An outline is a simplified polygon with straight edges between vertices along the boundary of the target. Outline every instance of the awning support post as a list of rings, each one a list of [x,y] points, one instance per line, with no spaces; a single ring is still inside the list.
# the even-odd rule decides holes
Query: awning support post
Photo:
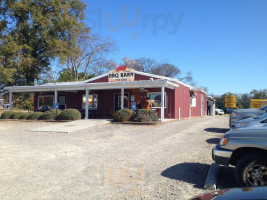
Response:
[[[89,117],[89,91],[90,90],[86,89],[86,98],[85,111],[85,119],[88,119]]]
[[[12,111],[12,92],[10,90],[9,95],[9,111]]]
[[[165,88],[163,87],[161,87],[161,122],[165,121],[164,120],[164,109],[165,101],[164,103],[165,99],[165,97],[164,99],[165,95],[164,92],[165,94]]]
[[[56,109],[56,105],[58,102],[58,91],[56,89],[54,92],[54,98],[55,96],[54,103],[54,109]]]
[[[121,88],[121,109],[124,109],[124,88]]]

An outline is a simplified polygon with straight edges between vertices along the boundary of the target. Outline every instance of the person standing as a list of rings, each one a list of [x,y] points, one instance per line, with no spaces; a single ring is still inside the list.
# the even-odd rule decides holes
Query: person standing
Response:
[[[207,115],[210,116],[211,116],[211,104],[208,100],[207,107]]]

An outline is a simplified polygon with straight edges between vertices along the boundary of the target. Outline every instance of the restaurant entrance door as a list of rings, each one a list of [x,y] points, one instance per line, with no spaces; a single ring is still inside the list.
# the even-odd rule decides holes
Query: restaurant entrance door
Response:
[[[121,109],[121,94],[119,93],[115,93],[115,99],[114,104],[115,102],[114,109],[115,107],[115,112]],[[124,93],[124,108],[129,108],[129,93]]]

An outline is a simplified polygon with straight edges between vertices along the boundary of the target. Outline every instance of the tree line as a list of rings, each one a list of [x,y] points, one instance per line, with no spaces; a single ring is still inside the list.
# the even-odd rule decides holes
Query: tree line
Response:
[[[177,78],[190,84],[194,84],[191,71],[183,75],[178,66],[168,63],[158,63],[155,59],[141,57],[137,59],[123,58],[121,63],[116,63],[111,59],[107,59],[112,53],[116,52],[117,48],[116,42],[110,38],[99,35],[91,32],[90,28],[84,22],[84,11],[87,5],[79,0],[46,0],[42,1],[36,0],[1,0],[0,6],[0,86],[25,85],[31,85],[42,84],[48,82],[56,82],[85,80],[92,77],[102,74],[122,64],[139,71]]]
[[[253,89],[250,93],[236,94],[230,92],[220,95],[213,95],[213,96],[216,101],[216,107],[220,108],[221,109],[226,110],[225,105],[225,99],[224,101],[225,96],[236,96],[236,103],[237,109],[243,109],[250,108],[251,99],[267,99],[267,89],[259,90]]]

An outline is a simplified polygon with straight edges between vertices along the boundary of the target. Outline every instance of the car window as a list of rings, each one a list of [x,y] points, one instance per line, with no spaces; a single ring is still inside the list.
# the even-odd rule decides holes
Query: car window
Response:
[[[262,123],[267,123],[267,119],[262,121],[260,122]]]
[[[263,110],[267,110],[267,105],[264,106],[258,109]]]
[[[258,117],[258,119],[262,119],[267,117],[267,113],[265,114],[264,114]]]

